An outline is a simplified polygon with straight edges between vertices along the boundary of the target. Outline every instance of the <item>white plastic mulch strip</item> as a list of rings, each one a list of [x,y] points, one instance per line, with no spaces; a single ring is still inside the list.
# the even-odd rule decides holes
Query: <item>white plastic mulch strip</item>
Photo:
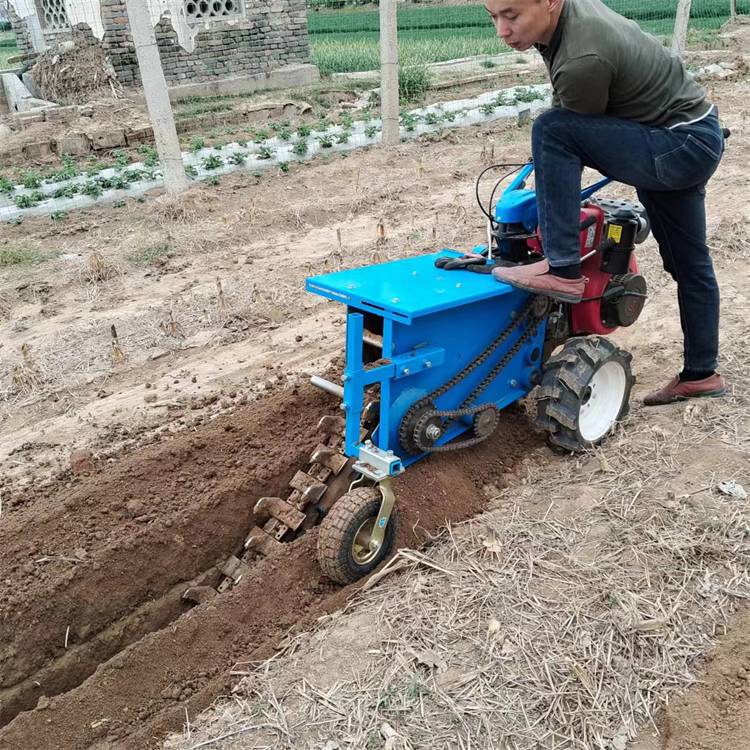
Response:
[[[286,141],[277,135],[260,143],[229,143],[220,148],[208,147],[182,154],[186,168],[192,179],[201,180],[242,170],[255,172],[289,163],[309,160],[320,154],[342,153],[380,143],[381,120],[354,121],[349,128],[334,124],[323,130],[312,129],[306,139],[294,134]],[[163,177],[158,169],[135,162],[124,167],[103,169],[94,176],[82,174],[63,181],[42,184],[35,190],[16,185],[12,193],[0,193],[0,221],[13,221],[26,216],[53,214],[144,195],[148,191],[163,185]],[[401,115],[401,138],[406,139],[451,128],[461,128],[496,120],[517,118],[521,111],[530,110],[531,115],[549,106],[550,85],[516,87],[487,92],[473,98],[450,101],[412,110]],[[88,189],[88,194],[77,191]]]

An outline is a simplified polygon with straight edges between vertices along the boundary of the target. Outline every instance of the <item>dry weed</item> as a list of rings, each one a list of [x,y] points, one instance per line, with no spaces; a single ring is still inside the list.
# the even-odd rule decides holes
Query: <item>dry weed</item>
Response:
[[[23,396],[28,396],[35,392],[42,384],[43,380],[38,368],[32,356],[30,346],[25,342],[21,347],[21,361],[14,366],[12,373],[12,382],[14,387],[19,394]]]
[[[10,297],[6,294],[0,294],[0,320],[10,320],[13,307],[13,303]]]
[[[750,218],[731,216],[723,219],[716,230],[709,239],[709,245],[713,256],[723,257],[733,262],[741,260],[750,260]]]
[[[121,270],[118,264],[99,251],[95,250],[89,254],[80,272],[83,282],[93,285],[110,280],[121,274]]]
[[[123,363],[127,358],[125,353],[119,344],[119,340],[115,325],[113,323],[110,328],[111,336],[111,354],[112,364],[116,366]]]
[[[155,199],[146,211],[147,215],[157,219],[160,224],[166,222],[178,224],[193,224],[204,219],[207,213],[212,213],[221,210],[222,197],[204,189],[200,186],[194,185],[183,193],[177,196],[162,195]]]

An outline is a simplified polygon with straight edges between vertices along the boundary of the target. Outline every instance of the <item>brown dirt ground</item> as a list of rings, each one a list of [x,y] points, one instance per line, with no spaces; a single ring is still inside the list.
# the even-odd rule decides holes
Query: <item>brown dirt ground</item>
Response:
[[[323,370],[341,349],[341,310],[301,293],[305,275],[449,245],[466,248],[482,240],[483,226],[473,204],[473,179],[490,149],[512,160],[527,154],[529,130],[492,126],[404,145],[393,155],[376,150],[296,168],[287,176],[235,175],[213,188],[197,187],[175,204],[161,199],[78,213],[59,226],[44,218],[1,229],[0,247],[23,246],[53,256],[39,265],[4,268],[0,280],[0,467],[3,475],[0,556],[0,736],[1,749],[152,748],[229,686],[232,665],[269,656],[289,629],[309,626],[322,614],[340,607],[357,586],[338,590],[322,579],[313,555],[315,531],[258,564],[240,586],[220,598],[188,610],[179,597],[186,584],[212,569],[246,535],[257,496],[277,493],[315,443],[314,424],[336,404],[303,384],[307,372]],[[495,438],[471,453],[422,462],[404,477],[400,496],[403,518],[399,543],[415,546],[447,521],[468,518],[484,506],[487,496],[537,468],[522,461],[540,442],[521,411],[509,411]],[[750,662],[747,617],[742,617],[708,668],[706,684],[666,712],[663,735],[673,744],[645,745],[637,750],[742,747],[747,724],[726,721],[722,715],[745,716],[749,704],[736,665]],[[713,231],[723,216],[747,215],[748,81],[716,84],[715,96],[735,137],[710,194]],[[626,332],[644,358],[653,355],[647,378],[656,383],[667,365],[663,340],[677,340],[674,321],[655,321],[652,329]],[[733,258],[718,261],[736,304],[747,298],[746,276],[731,274]],[[75,446],[94,451],[94,471],[76,477],[69,469],[69,454]],[[102,252],[109,272],[90,278],[93,252]],[[113,357],[110,326],[115,324],[125,358]],[[32,348],[25,372],[19,350],[23,342]],[[377,241],[377,221],[386,225],[386,242]],[[165,244],[170,253],[147,253]]]

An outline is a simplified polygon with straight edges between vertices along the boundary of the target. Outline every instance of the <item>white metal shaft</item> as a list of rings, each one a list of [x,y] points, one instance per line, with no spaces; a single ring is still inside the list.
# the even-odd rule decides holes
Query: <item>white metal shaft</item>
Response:
[[[130,29],[134,44],[149,116],[153,127],[156,145],[164,177],[166,192],[171,195],[180,193],[188,187],[188,179],[185,172],[178,138],[164,74],[149,10],[145,0],[126,0],[126,4]]]
[[[311,384],[343,400],[344,396],[344,391],[343,387],[338,385],[318,376],[311,376],[310,380]]]
[[[382,128],[381,143],[386,146],[393,146],[399,143],[400,139],[399,130],[399,88],[398,84],[399,56],[397,34],[397,0],[379,0],[381,82],[380,89]]]

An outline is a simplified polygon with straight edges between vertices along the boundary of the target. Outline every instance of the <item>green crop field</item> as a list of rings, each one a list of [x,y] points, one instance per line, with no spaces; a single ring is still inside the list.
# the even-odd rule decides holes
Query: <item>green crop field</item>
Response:
[[[498,39],[483,5],[439,6],[399,8],[398,17],[400,59],[407,64],[417,62],[429,63],[470,56],[497,54],[508,50]],[[371,70],[379,67],[378,13],[349,7],[335,12],[308,11],[308,27],[313,60],[323,73]],[[638,22],[645,30],[655,34],[668,35],[672,30],[677,0],[607,0],[613,9]],[[729,16],[729,0],[692,0],[691,27],[696,30],[717,29]],[[738,13],[750,13],[750,0],[737,0]]]
[[[16,40],[14,32],[9,30],[0,31],[0,70],[6,68],[8,58],[18,55],[18,50],[16,46]]]

